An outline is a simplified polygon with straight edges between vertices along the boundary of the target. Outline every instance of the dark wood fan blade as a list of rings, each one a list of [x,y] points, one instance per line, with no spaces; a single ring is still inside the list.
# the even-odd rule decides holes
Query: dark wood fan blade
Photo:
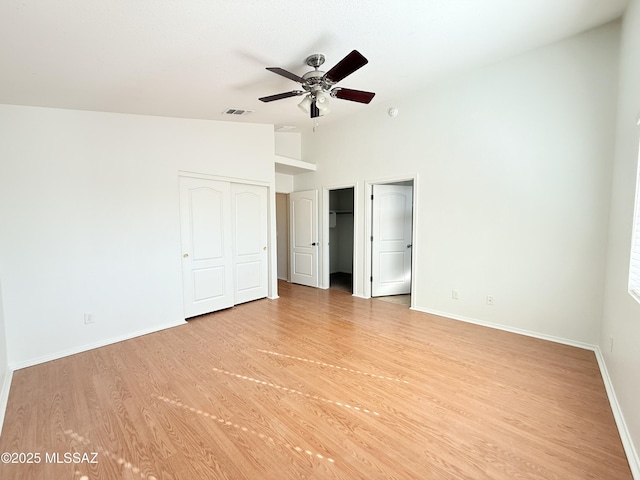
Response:
[[[320,116],[320,112],[316,104],[315,100],[311,103],[310,112],[310,118],[315,118]]]
[[[272,72],[280,75],[297,82],[299,83],[303,83],[304,81],[301,77],[278,67],[266,67],[266,69]]]
[[[337,64],[325,74],[325,78],[331,82],[336,83],[340,81],[360,68],[368,63],[368,60],[361,54],[357,50],[353,50]]]
[[[260,101],[265,102],[269,102],[282,99],[300,95],[306,92],[302,91],[294,90],[295,91],[286,92],[269,96],[259,98]]]
[[[344,88],[337,88],[332,91],[332,95],[335,95],[336,98],[367,104],[372,100],[376,93],[363,91]]]

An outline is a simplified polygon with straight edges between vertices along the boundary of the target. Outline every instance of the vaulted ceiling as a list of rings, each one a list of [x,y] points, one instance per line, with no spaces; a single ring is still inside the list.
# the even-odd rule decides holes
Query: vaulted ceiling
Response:
[[[357,48],[370,62],[338,85],[377,93],[371,104],[390,101],[413,93],[447,75],[495,62],[561,39],[615,19],[623,13],[628,0],[309,0],[59,0],[49,1],[3,0],[0,4],[0,103],[179,117],[239,121],[294,126],[301,132],[312,128],[311,119],[297,108],[299,96],[264,104],[258,98],[299,88],[297,83],[268,71],[264,67],[281,67],[299,76],[311,69],[304,64],[306,57],[317,52],[326,55],[325,72],[352,50]],[[370,107],[346,100],[332,99],[331,114],[321,118],[324,124]],[[249,116],[228,116],[221,113],[229,108],[254,110]]]

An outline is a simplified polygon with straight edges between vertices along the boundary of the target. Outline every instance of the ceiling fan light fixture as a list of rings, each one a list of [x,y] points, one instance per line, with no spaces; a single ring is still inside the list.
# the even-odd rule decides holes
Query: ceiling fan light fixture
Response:
[[[327,93],[323,92],[319,92],[315,94],[315,98],[317,107],[321,110],[326,109],[328,109],[329,100],[329,96]]]
[[[310,95],[306,95],[298,105],[299,108],[306,113],[309,113],[312,100]]]

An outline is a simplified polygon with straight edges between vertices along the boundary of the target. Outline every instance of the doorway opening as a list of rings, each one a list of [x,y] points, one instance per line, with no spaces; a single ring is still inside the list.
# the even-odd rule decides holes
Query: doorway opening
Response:
[[[329,288],[341,290],[353,293],[354,233],[354,187],[329,190],[329,277]]]
[[[289,281],[290,277],[289,262],[289,195],[285,193],[276,193],[276,227],[277,249],[277,279],[282,280]]]
[[[375,184],[371,184],[371,200],[370,209],[371,213],[370,238],[370,294],[372,298],[404,305],[411,307],[413,251],[413,218],[414,180],[409,180]]]

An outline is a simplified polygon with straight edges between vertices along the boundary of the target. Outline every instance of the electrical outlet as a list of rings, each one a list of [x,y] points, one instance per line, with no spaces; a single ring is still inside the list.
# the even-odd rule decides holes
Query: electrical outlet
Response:
[[[84,316],[84,323],[87,324],[91,324],[95,323],[94,315],[91,313],[85,313]]]
[[[459,299],[459,291],[454,289],[453,291],[452,289],[452,295],[451,293],[452,299],[457,300]]]
[[[487,305],[494,305],[494,297],[491,295],[487,295],[486,300]]]

